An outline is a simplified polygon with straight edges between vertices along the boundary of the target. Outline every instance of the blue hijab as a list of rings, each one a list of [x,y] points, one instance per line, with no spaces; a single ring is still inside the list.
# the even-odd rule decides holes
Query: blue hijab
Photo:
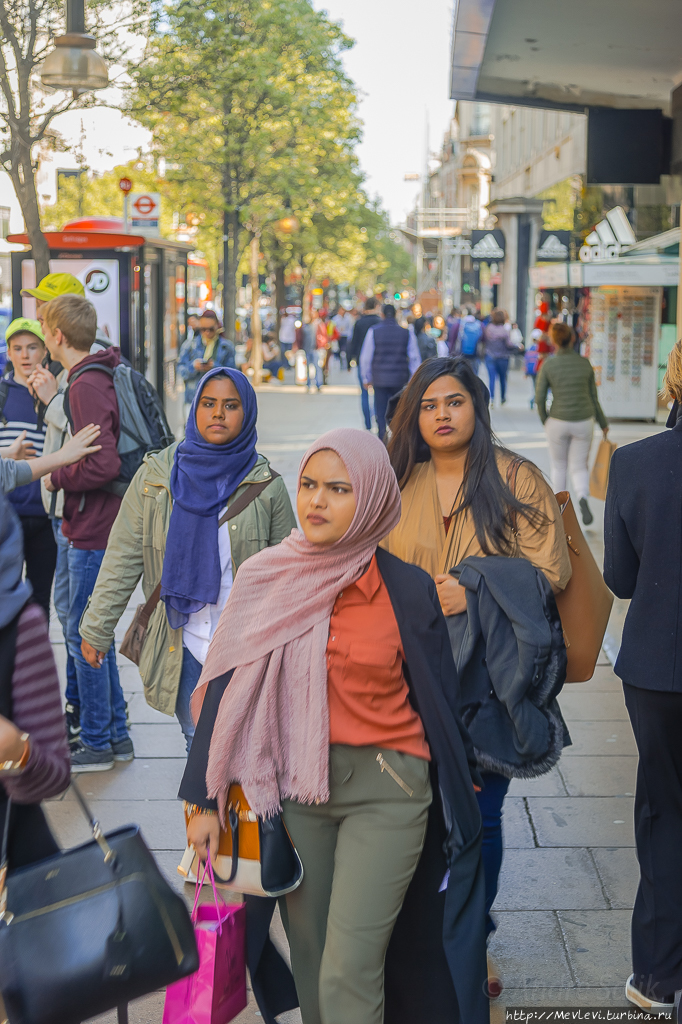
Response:
[[[18,518],[13,508],[4,495],[0,492],[0,628],[7,626],[18,614],[27,603],[32,593],[31,583],[23,579],[24,558],[22,529]]]
[[[161,584],[161,598],[165,603],[168,620],[172,628],[184,627],[190,614],[218,600],[221,578],[218,539],[218,517],[228,500],[257,461],[256,442],[257,401],[255,393],[247,377],[238,370],[219,367],[208,372],[202,379],[191,406],[184,440],[177,446],[170,478],[170,486],[173,504],[168,533]],[[197,429],[196,409],[205,385],[216,375],[225,375],[232,380],[241,398],[244,414],[242,430],[235,439],[224,445],[215,445],[204,440]]]

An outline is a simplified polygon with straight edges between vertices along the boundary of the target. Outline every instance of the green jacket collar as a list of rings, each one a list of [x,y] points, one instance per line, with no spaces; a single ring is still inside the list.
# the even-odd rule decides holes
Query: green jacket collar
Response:
[[[170,478],[175,452],[179,442],[175,443],[160,452],[147,455],[142,462],[146,466],[145,475],[145,483],[154,486],[159,486],[170,490]],[[239,486],[264,481],[271,477],[270,461],[260,453],[254,466],[244,479]]]

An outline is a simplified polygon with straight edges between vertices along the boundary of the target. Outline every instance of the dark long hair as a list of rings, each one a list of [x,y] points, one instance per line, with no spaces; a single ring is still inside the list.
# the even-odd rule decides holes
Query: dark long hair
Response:
[[[419,419],[422,398],[429,386],[442,376],[450,376],[458,380],[472,398],[475,415],[475,426],[466,457],[461,501],[452,514],[471,508],[477,538],[484,553],[509,555],[514,550],[510,535],[515,520],[522,516],[537,529],[548,520],[542,511],[517,499],[500,473],[495,455],[500,452],[512,458],[520,458],[501,444],[492,429],[489,411],[489,391],[465,358],[432,358],[421,364],[403,391],[390,424],[392,435],[388,448],[390,459],[402,490],[410,477],[416,464],[430,460],[430,451],[420,432]]]

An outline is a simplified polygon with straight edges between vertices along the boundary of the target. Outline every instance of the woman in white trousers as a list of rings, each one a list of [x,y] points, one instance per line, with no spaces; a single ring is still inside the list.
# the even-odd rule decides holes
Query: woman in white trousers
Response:
[[[573,346],[574,337],[572,329],[567,324],[557,323],[550,326],[550,337],[557,351],[555,357],[544,361],[536,382],[536,405],[547,435],[553,488],[557,492],[567,489],[569,471],[574,490],[578,497],[583,523],[589,526],[594,520],[588,503],[589,489],[589,473],[588,464],[595,418],[601,427],[604,437],[608,434],[609,426],[598,399],[594,371],[588,359],[580,355]],[[547,410],[547,396],[550,389],[552,393],[552,406]]]

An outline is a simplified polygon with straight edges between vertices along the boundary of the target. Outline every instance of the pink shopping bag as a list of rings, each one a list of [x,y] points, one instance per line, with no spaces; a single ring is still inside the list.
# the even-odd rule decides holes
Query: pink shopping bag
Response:
[[[245,950],[246,908],[244,904],[228,905],[221,899],[219,904],[209,855],[201,878],[197,878],[196,893],[192,916],[200,960],[199,969],[192,975],[167,987],[162,1024],[228,1024],[247,1006]],[[208,870],[214,896],[215,906],[209,904],[198,906],[199,895]]]

